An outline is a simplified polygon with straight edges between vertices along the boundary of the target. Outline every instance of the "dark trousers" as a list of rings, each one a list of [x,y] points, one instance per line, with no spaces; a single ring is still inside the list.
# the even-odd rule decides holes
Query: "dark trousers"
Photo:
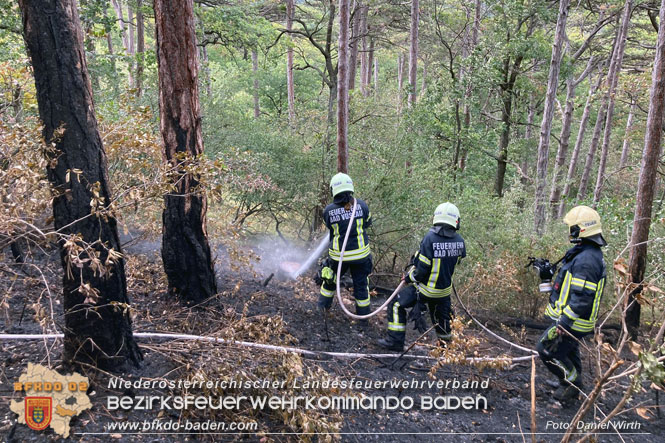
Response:
[[[555,375],[562,381],[566,380],[571,383],[581,384],[582,379],[581,374],[582,370],[582,366],[578,340],[584,337],[587,333],[572,332],[574,338],[566,333],[560,334],[553,338],[549,338],[553,329],[557,328],[555,323],[545,330],[538,343],[536,349],[547,369]]]
[[[452,314],[450,296],[435,298],[427,297],[418,293],[417,288],[411,285],[401,291],[395,299],[389,304],[387,309],[388,329],[388,334],[394,342],[404,344],[405,339],[407,316],[406,309],[413,307],[418,303],[422,303],[427,305],[429,311],[432,324],[438,324],[436,328],[437,336],[441,339],[446,340],[450,339],[450,322]]]
[[[342,262],[342,267],[340,277],[346,272],[350,271],[353,282],[353,293],[356,303],[356,314],[361,315],[365,315],[370,313],[370,301],[368,284],[369,284],[368,276],[372,270],[372,260],[371,255],[360,260]],[[327,309],[332,305],[336,290],[336,283],[322,283],[317,306]],[[331,259],[329,265],[333,270],[336,277],[337,269],[339,262]]]

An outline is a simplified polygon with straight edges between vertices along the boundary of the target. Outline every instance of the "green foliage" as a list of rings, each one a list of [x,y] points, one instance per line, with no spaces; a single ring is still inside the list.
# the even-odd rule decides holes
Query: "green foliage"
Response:
[[[416,107],[406,107],[407,73],[404,67],[403,90],[397,91],[397,58],[407,54],[410,5],[370,1],[368,20],[379,68],[378,85],[371,84],[368,96],[361,94],[358,68],[355,90],[350,91],[349,166],[359,197],[368,201],[376,221],[371,233],[377,272],[398,274],[430,225],[433,209],[444,200],[456,203],[462,214],[462,235],[467,239],[469,256],[458,270],[459,285],[491,306],[513,313],[537,314],[543,298],[535,292],[536,278],[523,267],[529,254],[557,260],[568,247],[565,229],[558,220],[552,220],[544,236],[533,235],[533,181],[522,182],[515,166],[527,161],[526,176],[534,177],[536,148],[558,4],[541,0],[512,0],[482,5],[478,45],[465,53],[473,23],[473,10],[445,1],[421,4],[420,45]],[[328,110],[330,73],[323,56],[330,10],[328,0],[296,2],[296,35],[285,34],[285,2],[245,0],[230,5],[215,1],[195,3],[196,28],[201,60],[199,75],[205,150],[210,165],[221,165],[211,179],[210,206],[216,225],[229,223],[255,233],[279,233],[305,241],[319,235],[322,228],[316,213],[328,202],[327,183],[336,170],[334,111]],[[79,1],[88,64],[95,96],[95,103],[112,161],[112,178],[134,187],[130,174],[145,174],[142,156],[121,161],[123,151],[146,154],[155,163],[159,136],[157,75],[151,6],[144,1],[146,52],[141,58],[124,54],[118,22],[110,3],[100,0]],[[639,68],[621,74],[606,187],[599,207],[609,245],[605,252],[608,264],[624,250],[630,236],[649,84],[651,49],[655,36],[647,16],[634,16],[626,59]],[[27,63],[20,34],[20,14],[14,1],[0,0],[5,14],[0,20],[2,108],[11,117],[12,78],[28,78]],[[582,44],[598,19],[598,10],[591,13],[582,6],[571,9],[567,28],[570,50],[563,58],[560,80],[580,74],[590,54],[600,60],[608,56],[616,29],[613,21],[600,31],[581,60],[573,61],[570,55]],[[522,58],[512,93],[512,115],[504,198],[493,197],[498,148],[503,128],[501,117],[507,71],[517,58]],[[627,169],[615,171],[631,97],[640,104],[633,129],[628,135],[632,148]],[[295,62],[296,120],[288,123],[285,62],[287,48],[293,49]],[[598,75],[597,70],[578,86],[570,145],[572,150],[588,88]],[[596,95],[573,186],[576,191],[603,88]],[[653,239],[665,236],[663,202],[660,193],[654,207]],[[27,117],[37,115],[32,85],[22,89],[22,113]],[[665,265],[662,250],[650,247],[649,265],[657,279]],[[141,97],[129,85],[137,62],[144,67]],[[337,19],[330,33],[330,60],[336,65]],[[529,102],[537,108],[531,138],[526,137]],[[254,80],[258,81],[260,118],[253,118]],[[558,138],[561,118],[556,110],[552,134]],[[258,52],[258,73],[252,71],[251,51]],[[621,10],[621,1],[606,6],[606,14]],[[427,88],[421,88],[424,60],[427,64]],[[553,164],[557,143],[552,138],[549,165]],[[565,200],[567,207],[590,201],[575,201],[573,194]],[[563,107],[565,88],[559,87],[558,98]],[[614,288],[608,285],[606,301],[611,301]],[[469,125],[465,125],[464,109],[469,111]],[[115,51],[108,52],[107,34]],[[142,128],[130,128],[133,121]]]

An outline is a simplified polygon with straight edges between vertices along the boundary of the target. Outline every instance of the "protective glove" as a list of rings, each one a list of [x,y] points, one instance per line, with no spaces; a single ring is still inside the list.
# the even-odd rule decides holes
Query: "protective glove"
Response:
[[[422,334],[428,330],[427,325],[426,318],[424,314],[427,312],[427,306],[419,300],[410,312],[409,315],[409,321],[414,321],[414,330],[418,330]]]
[[[548,331],[547,336],[547,340],[554,340],[558,337],[559,333],[558,328],[559,328],[558,324],[556,327],[551,327]]]
[[[401,280],[404,284],[405,286],[413,283],[413,282],[410,277],[408,273],[403,275]]]
[[[560,344],[563,338],[563,335],[560,330],[560,326],[556,325],[551,327],[547,332],[546,338],[543,342],[546,352],[551,355],[557,352],[559,344]]]
[[[331,284],[335,282],[335,276],[334,272],[331,267],[325,266],[321,269],[321,277],[323,281],[329,284]]]
[[[320,265],[319,269],[314,279],[316,284],[320,285],[325,282],[330,285],[335,283],[335,273],[330,265],[330,261],[327,257]]]

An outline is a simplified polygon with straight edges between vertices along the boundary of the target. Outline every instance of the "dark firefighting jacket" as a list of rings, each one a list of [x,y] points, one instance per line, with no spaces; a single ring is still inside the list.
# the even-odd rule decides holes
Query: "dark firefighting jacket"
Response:
[[[414,257],[414,266],[407,276],[407,281],[413,282],[421,294],[435,298],[449,296],[452,292],[452,277],[456,266],[460,259],[466,256],[466,252],[464,239],[451,227],[444,225],[438,225],[431,228],[422,241],[419,250]]]
[[[362,200],[356,198],[357,204],[355,217],[343,256],[343,262],[359,260],[364,258],[370,255],[370,249],[369,240],[366,229],[370,227],[372,223],[371,214],[367,204]],[[334,260],[339,261],[342,244],[348,228],[352,212],[353,202],[352,197],[349,210],[346,211],[343,196],[336,196],[335,201],[327,206],[322,213],[326,227],[330,230],[329,256]]]
[[[556,276],[545,315],[556,321],[568,329],[579,332],[589,332],[593,331],[598,314],[606,277],[606,268],[600,247],[593,243],[584,241],[568,251]]]

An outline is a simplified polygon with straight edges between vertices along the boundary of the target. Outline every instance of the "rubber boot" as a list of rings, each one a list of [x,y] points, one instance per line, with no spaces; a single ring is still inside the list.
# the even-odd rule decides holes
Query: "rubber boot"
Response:
[[[553,394],[554,398],[562,403],[568,403],[578,399],[582,386],[581,382],[577,382],[572,383],[565,381],[563,381],[560,386]]]
[[[391,351],[402,352],[404,348],[404,343],[400,343],[395,341],[390,337],[386,337],[378,340],[377,344],[382,347],[391,350]]]
[[[553,389],[557,389],[562,385],[561,380],[557,379],[546,379],[544,383],[550,388]]]

